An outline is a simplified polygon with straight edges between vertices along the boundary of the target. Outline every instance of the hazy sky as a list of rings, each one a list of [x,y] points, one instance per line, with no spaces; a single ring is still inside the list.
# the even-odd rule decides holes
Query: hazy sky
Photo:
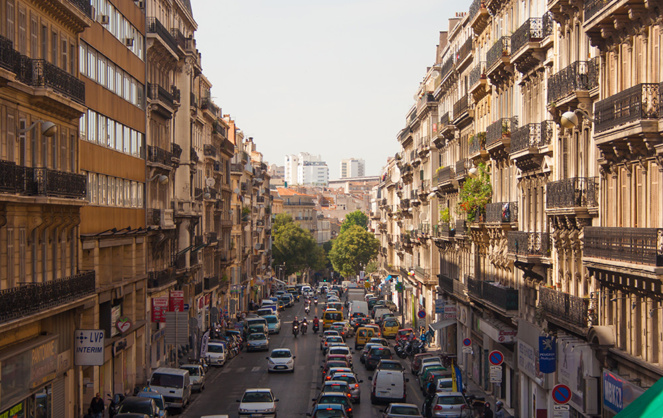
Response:
[[[352,157],[366,160],[366,175],[378,175],[388,156],[398,151],[397,132],[404,127],[406,113],[414,103],[413,96],[428,67],[433,64],[440,31],[447,30],[449,17],[469,9],[469,0],[192,0],[194,17],[198,24],[197,45],[202,55],[203,72],[213,84],[212,97],[225,113],[231,114],[245,134],[252,137],[268,162],[284,165],[284,155],[305,152],[321,156],[330,168],[330,179],[338,179],[340,160]]]

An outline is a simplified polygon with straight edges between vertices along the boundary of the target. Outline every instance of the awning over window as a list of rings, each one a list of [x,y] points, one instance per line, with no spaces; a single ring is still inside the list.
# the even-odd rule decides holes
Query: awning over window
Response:
[[[661,416],[661,411],[663,411],[663,379],[659,379],[655,384],[638,397],[624,409],[615,416],[615,418],[629,418],[652,417],[656,417]],[[605,396],[604,398],[604,406],[605,404]]]
[[[456,323],[456,322],[455,318],[454,320],[444,320],[433,323],[429,325],[429,327],[436,331],[438,331]]]

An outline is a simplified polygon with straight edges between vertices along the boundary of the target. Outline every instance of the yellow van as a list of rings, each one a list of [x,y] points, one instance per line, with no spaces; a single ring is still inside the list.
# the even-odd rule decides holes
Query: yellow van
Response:
[[[359,348],[364,346],[370,339],[376,336],[376,332],[373,328],[365,327],[359,327],[356,332],[355,341],[355,349],[359,349]]]
[[[382,329],[382,333],[384,338],[395,338],[399,329],[400,325],[398,321],[394,318],[387,318],[383,320]]]
[[[342,312],[338,310],[333,310],[329,309],[324,312],[322,316],[323,324],[323,330],[329,329],[334,322],[344,321],[344,316]]]

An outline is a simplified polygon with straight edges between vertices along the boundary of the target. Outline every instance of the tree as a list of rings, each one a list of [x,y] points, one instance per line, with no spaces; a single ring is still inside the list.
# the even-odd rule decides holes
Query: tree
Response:
[[[365,273],[368,274],[374,273],[378,271],[378,265],[376,260],[374,259],[370,261],[369,262],[365,268]]]
[[[286,213],[281,213],[276,216],[273,225],[274,236],[278,233],[279,229],[283,227],[288,224],[294,224],[294,221],[291,215]]]
[[[368,222],[368,216],[360,210],[357,210],[348,214],[347,214],[341,226],[340,231],[341,235],[343,233],[352,226],[355,225],[362,227],[365,230],[367,230]]]
[[[478,220],[483,213],[484,215],[486,205],[491,201],[492,193],[492,187],[490,183],[490,176],[486,169],[486,165],[482,163],[478,165],[479,175],[474,178],[470,178],[465,181],[459,195],[458,209],[467,213],[467,221],[472,222]]]
[[[362,265],[366,265],[377,255],[380,244],[373,234],[370,233],[360,226],[356,225],[352,225],[335,240],[329,256],[335,271],[346,277],[358,274]]]
[[[273,228],[274,233],[272,246],[274,265],[282,265],[284,262],[286,267],[285,274],[288,275],[302,271],[308,268],[316,270],[323,268],[326,262],[325,253],[315,240],[310,232],[301,228],[298,224],[294,223],[289,215],[282,216],[282,214],[276,218]]]

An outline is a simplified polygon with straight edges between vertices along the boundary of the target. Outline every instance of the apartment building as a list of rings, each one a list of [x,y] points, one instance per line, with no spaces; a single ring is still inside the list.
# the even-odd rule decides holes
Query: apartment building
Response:
[[[659,8],[636,1],[586,1],[577,7],[567,1],[523,2],[476,0],[467,11],[450,19],[448,31],[440,36],[436,60],[417,89],[417,101],[406,116],[406,127],[397,135],[402,149],[384,168],[379,187],[374,191],[371,222],[381,240],[380,263],[381,277],[403,282],[404,292],[392,294],[407,321],[432,328],[443,350],[458,354],[458,363],[470,380],[504,402],[509,412],[518,417],[553,415],[552,388],[557,384],[567,385],[573,394],[569,403],[572,416],[614,416],[661,377],[661,299],[655,283],[660,280],[661,204],[661,113],[659,94],[661,87],[660,19],[655,21]],[[505,357],[499,373],[491,376],[488,354],[497,349]],[[557,349],[552,368],[540,359],[541,340]],[[601,395],[607,387],[632,395],[617,403]],[[646,11],[637,18],[619,19],[638,10]],[[434,299],[450,311],[434,310]],[[427,277],[437,277],[436,284],[427,286]],[[469,350],[463,350],[463,341],[470,341]]]
[[[365,161],[362,159],[351,158],[349,159],[343,159],[340,164],[340,179],[346,178],[363,177],[365,176]]]
[[[74,369],[74,331],[86,321],[85,310],[96,307],[99,283],[95,270],[82,262],[79,236],[82,226],[82,213],[88,201],[87,177],[81,172],[78,118],[86,113],[86,83],[79,79],[79,40],[82,32],[93,25],[91,5],[61,0],[34,2],[3,0],[0,4],[1,15],[0,24],[0,79],[0,116],[2,120],[0,142],[0,350],[0,368],[3,391],[0,400],[0,415],[10,410],[32,415],[42,408],[57,416],[74,416],[81,401],[79,389],[83,384],[82,376]]]

